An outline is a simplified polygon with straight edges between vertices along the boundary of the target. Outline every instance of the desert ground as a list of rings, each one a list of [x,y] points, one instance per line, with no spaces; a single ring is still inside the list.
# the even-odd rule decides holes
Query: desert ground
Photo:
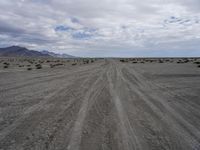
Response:
[[[42,58],[0,58],[0,150],[200,150],[200,58],[155,58],[103,59],[64,59]]]

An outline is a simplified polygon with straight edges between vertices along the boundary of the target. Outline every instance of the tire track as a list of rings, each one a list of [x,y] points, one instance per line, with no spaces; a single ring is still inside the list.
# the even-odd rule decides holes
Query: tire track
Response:
[[[74,84],[77,86],[80,85],[76,82],[80,82],[77,79],[77,77],[79,78],[79,76],[74,76],[71,77],[73,80],[70,81],[69,79],[67,80],[71,82],[67,82],[65,85],[61,86],[55,91],[51,93],[44,97],[42,101],[39,102],[39,103],[32,106],[25,110],[23,116],[22,116],[18,119],[12,124],[6,128],[1,131],[0,134],[0,141],[3,141],[4,138],[8,136],[8,135],[14,133],[12,132],[16,130],[22,123],[26,123],[24,121],[27,119],[32,117],[33,113],[37,112],[41,109],[42,109],[51,103],[52,103],[51,101],[53,100],[59,95],[64,92],[69,88],[69,89],[68,93],[73,95],[74,98],[75,96],[74,100],[79,100],[74,94],[70,92],[70,86]],[[92,77],[99,73],[100,70],[101,72],[101,68],[94,70],[91,71],[93,72],[89,72],[89,76],[83,81],[82,82],[81,87],[87,83],[85,82],[91,81]],[[71,104],[67,106],[66,109],[68,109],[72,103],[68,103]],[[57,105],[60,103],[58,102],[55,104]],[[74,82],[75,78],[77,81]],[[82,92],[86,91],[84,90],[82,90]],[[48,118],[43,118],[46,119]],[[83,94],[85,93],[81,93]],[[32,119],[31,121],[33,121]]]
[[[88,110],[90,99],[92,100],[92,99],[96,92],[98,93],[99,92],[99,88],[98,84],[101,85],[100,83],[102,79],[102,78],[105,73],[107,69],[105,68],[101,73],[101,74],[91,86],[89,90],[85,94],[85,96],[82,103],[81,107],[79,111],[78,116],[74,125],[70,140],[67,149],[70,150],[78,150],[80,149],[81,139],[82,130],[83,126]]]
[[[78,68],[75,69],[77,70],[67,70],[69,71],[73,71],[69,73],[70,72],[64,73],[63,71],[60,73],[56,73],[56,74],[54,73],[53,75],[45,76],[40,77],[38,81],[38,77],[35,78],[35,81],[31,79],[26,79],[29,80],[30,80],[30,82],[21,84],[20,82],[20,85],[16,85],[13,87],[6,88],[2,89],[0,89],[0,93],[3,93],[8,91],[9,90],[13,90],[29,86],[37,85],[39,83],[43,83],[55,80],[62,80],[62,79],[72,75],[75,74],[80,73],[78,72],[86,73],[91,70],[95,69],[96,67],[100,67],[105,64],[98,64],[98,66],[94,66],[89,68],[88,67],[87,65],[85,69],[84,67],[85,70]],[[47,77],[47,79],[43,79],[45,78]]]
[[[114,87],[118,87],[120,85],[117,85],[121,77],[118,73],[118,71],[115,72],[117,72],[117,81],[113,82],[117,84],[115,86],[112,81],[112,76],[113,78],[112,72],[108,73],[107,72],[107,76],[109,84],[109,90],[114,104],[117,112],[117,114],[119,118],[120,126],[120,130],[122,137],[123,149],[127,150],[140,149],[141,149],[141,146],[140,146],[134,130],[131,126],[126,114],[123,108],[120,98],[117,93],[117,89]],[[112,64],[112,68],[109,70],[115,69],[113,70],[117,69],[115,68],[116,66]]]
[[[164,97],[160,95],[152,94],[154,93],[153,91],[151,92],[150,91],[153,86],[152,84],[148,82],[136,72],[134,70],[134,74],[132,74],[132,76],[136,76],[132,79],[136,78],[141,83],[139,87],[137,87],[131,84],[132,80],[130,80],[130,77],[125,78],[124,76],[123,78],[124,82],[126,82],[129,87],[139,95],[152,109],[155,113],[156,114],[161,117],[164,122],[169,125],[167,126],[172,126],[171,130],[172,129],[178,135],[184,139],[185,143],[189,144],[190,148],[194,150],[198,150],[200,147],[200,141],[199,136],[200,138],[200,133],[198,129],[196,129],[193,125],[188,122],[179,114],[165,102]],[[161,106],[162,106],[162,112],[161,110],[154,102],[153,104],[154,101]],[[129,72],[127,67],[126,66],[122,66],[126,68],[127,72]],[[147,89],[148,92],[144,91],[144,89]],[[145,87],[143,86],[141,85],[145,85]],[[151,94],[147,94],[147,93],[151,93]]]

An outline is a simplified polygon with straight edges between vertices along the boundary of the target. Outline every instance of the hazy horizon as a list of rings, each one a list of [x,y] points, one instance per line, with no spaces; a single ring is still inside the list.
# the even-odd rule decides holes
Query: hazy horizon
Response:
[[[0,0],[0,47],[5,47],[15,45],[21,46],[35,50],[46,50],[58,53],[64,53],[76,56],[85,57],[191,57],[200,57],[200,0],[195,0],[186,1],[180,0],[145,0],[141,1],[131,0],[104,0],[100,1],[94,0],[86,0],[84,1],[78,0],[18,0],[14,1],[10,0]]]

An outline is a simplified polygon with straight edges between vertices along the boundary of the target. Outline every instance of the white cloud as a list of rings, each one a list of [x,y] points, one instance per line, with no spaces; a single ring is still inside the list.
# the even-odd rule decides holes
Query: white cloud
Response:
[[[121,55],[123,51],[127,53],[123,55],[134,55],[134,52],[141,51],[141,55],[147,51],[160,50],[162,56],[166,54],[167,49],[183,51],[186,55],[192,52],[192,50],[200,52],[199,48],[200,44],[200,0],[194,0],[187,1],[179,0],[145,0],[141,1],[135,0],[102,0],[100,1],[94,0],[18,0],[14,1],[10,0],[0,0],[0,46],[11,45],[20,45],[35,49],[46,49],[61,52],[84,55],[105,55],[106,51],[111,56]]]

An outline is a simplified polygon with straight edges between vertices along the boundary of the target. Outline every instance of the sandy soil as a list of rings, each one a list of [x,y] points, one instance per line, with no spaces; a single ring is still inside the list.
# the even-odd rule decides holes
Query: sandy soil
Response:
[[[74,61],[65,61],[63,65],[50,68],[48,63],[44,63],[42,69],[34,69],[29,71],[25,68],[12,65],[6,69],[1,67],[0,72],[0,149],[3,150],[110,150],[200,150],[200,69],[197,65],[190,62],[181,64],[173,62],[158,63],[156,62],[151,63],[147,62],[143,63],[121,62],[117,59],[102,59],[94,62],[85,64],[80,62],[73,66]],[[17,63],[16,60],[10,63]]]

